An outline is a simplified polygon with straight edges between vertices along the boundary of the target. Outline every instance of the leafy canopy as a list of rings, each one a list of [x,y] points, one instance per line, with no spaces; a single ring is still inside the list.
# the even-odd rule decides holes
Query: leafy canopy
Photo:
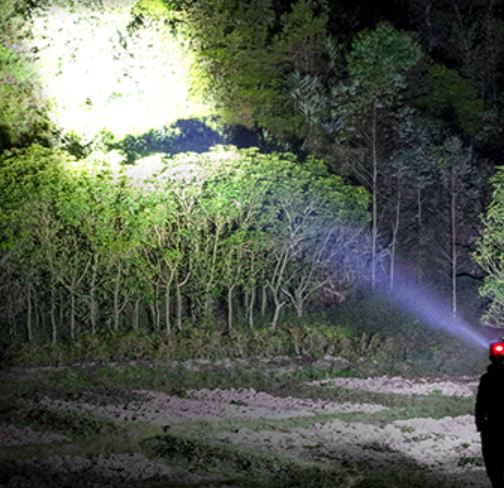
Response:
[[[357,85],[357,89],[370,105],[377,102],[386,103],[400,90],[406,88],[406,81],[405,74],[422,58],[422,52],[420,46],[412,41],[411,37],[407,33],[396,30],[389,23],[381,23],[374,31],[364,31],[357,35],[352,44],[352,50],[347,57],[348,69],[350,80]]]
[[[477,242],[477,249],[474,255],[478,263],[487,273],[484,284],[480,289],[480,294],[492,300],[485,318],[487,322],[491,325],[503,328],[504,324],[504,206],[504,167],[499,167],[494,177],[490,180],[493,186],[492,200],[483,219],[484,227],[483,235]]]
[[[481,116],[485,109],[484,101],[478,97],[477,91],[473,83],[469,80],[464,78],[455,70],[436,64],[429,69],[425,84],[425,94],[415,104],[437,119],[442,121],[445,127],[459,128],[472,136],[481,128]]]

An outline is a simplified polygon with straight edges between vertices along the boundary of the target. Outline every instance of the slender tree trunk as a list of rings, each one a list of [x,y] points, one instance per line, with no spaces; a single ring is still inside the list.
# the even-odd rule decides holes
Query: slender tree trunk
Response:
[[[70,336],[73,341],[75,338],[75,311],[76,307],[75,298],[75,294],[76,293],[72,292],[70,293],[71,297],[71,305],[70,326]]]
[[[170,282],[165,284],[165,329],[167,334],[171,334],[171,322],[170,318],[171,308],[171,297],[170,293],[171,285],[171,279]]]
[[[227,332],[231,332],[233,328],[233,297],[234,285],[228,287],[227,299],[228,303],[228,308],[227,327]]]
[[[15,341],[17,340],[16,314],[15,311],[15,304],[12,298],[13,297],[9,297],[9,319],[8,319],[10,327],[9,332],[10,337]]]
[[[395,221],[393,229],[392,241],[391,252],[390,269],[389,284],[390,290],[394,290],[394,283],[396,247],[397,243],[398,232],[400,224],[401,196],[401,184],[399,176],[397,179],[397,191],[396,210]]]
[[[28,285],[27,290],[27,303],[28,307],[27,316],[27,330],[28,340],[31,341],[32,339],[32,308],[31,289],[31,285]]]
[[[377,144],[376,139],[377,111],[376,102],[373,106],[372,139],[372,218],[372,240],[371,277],[372,289],[375,290],[376,286],[377,246],[378,221],[377,218],[377,198],[378,188],[377,184],[378,176]]]
[[[155,330],[158,330],[158,323],[157,312],[155,303],[150,303],[149,306],[151,312],[152,322],[153,325]]]
[[[302,294],[302,292],[298,293],[295,293],[296,301],[296,311],[298,319],[303,317],[304,309],[304,302]]]
[[[37,294],[35,293],[33,298],[34,302],[35,318],[35,329],[36,331],[40,330],[44,330],[45,326],[44,316],[44,312],[41,305],[39,303],[37,299]]]
[[[215,232],[214,243],[212,251],[212,256],[210,268],[210,272],[205,292],[205,305],[204,305],[206,320],[211,316],[210,311],[212,307],[213,300],[211,297],[210,291],[214,285],[214,280],[216,269],[217,258],[217,254],[220,236],[221,230],[222,228],[220,224],[216,224],[216,228]]]
[[[264,316],[265,316],[267,305],[267,287],[266,285],[262,285],[261,290],[261,315]]]
[[[91,333],[93,336],[96,334],[97,324],[97,316],[98,304],[95,298],[97,270],[99,257],[98,253],[95,253],[94,258],[92,269],[92,274],[89,293],[90,294],[89,301],[89,308],[91,329]]]
[[[272,294],[275,306],[275,310],[273,319],[272,324],[272,329],[276,331],[276,326],[281,308],[285,305],[286,301],[280,302],[279,295],[282,289],[282,283],[284,276],[285,269],[289,258],[288,250],[284,249],[280,258],[278,261],[274,271],[272,280],[269,286]]]
[[[137,331],[139,327],[139,312],[140,298],[136,297],[138,298],[135,301],[133,312],[132,321],[133,328],[136,332]]]
[[[60,327],[63,327],[64,323],[64,311],[63,302],[63,298],[64,297],[60,296],[59,305],[59,323]]]
[[[182,330],[182,321],[183,303],[183,299],[181,291],[181,285],[177,283],[176,289],[177,303],[177,330],[180,331]]]
[[[456,213],[457,209],[456,205],[457,201],[457,197],[455,177],[452,175],[451,216],[451,238],[452,266],[452,312],[454,316],[457,314],[457,285],[456,281],[457,267],[457,257],[456,238],[457,234],[456,225]]]
[[[183,303],[183,299],[181,291],[182,287],[187,283],[192,273],[188,272],[185,278],[182,282],[177,282],[176,288],[177,300],[177,328],[180,332],[182,329],[182,321]],[[205,308],[207,305],[205,303]]]
[[[281,302],[279,301],[277,293],[273,292],[274,303],[275,305],[275,309],[271,327],[274,332],[275,332],[278,321],[281,309],[285,304],[286,303],[285,301]]]
[[[120,305],[119,300],[120,289],[121,273],[121,268],[118,264],[116,278],[114,288],[114,323],[113,330],[117,333],[119,326]]]
[[[250,297],[248,305],[249,305],[248,316],[248,322],[251,329],[254,327],[254,322],[253,318],[254,314],[254,308],[256,296],[256,289],[254,286],[250,292]]]
[[[52,343],[56,345],[57,339],[57,328],[55,315],[55,311],[56,305],[55,306],[54,288],[55,287],[51,286],[51,294],[50,315],[51,322],[52,338]]]

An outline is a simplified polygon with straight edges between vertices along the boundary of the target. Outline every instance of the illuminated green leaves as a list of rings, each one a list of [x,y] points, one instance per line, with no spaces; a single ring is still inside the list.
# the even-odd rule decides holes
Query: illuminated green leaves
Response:
[[[205,154],[188,153],[171,158],[158,158],[155,167],[152,155],[150,169],[142,164],[122,166],[104,155],[94,154],[79,162],[57,150],[34,146],[26,151],[7,153],[0,163],[0,232],[4,247],[9,247],[9,264],[15,266],[23,283],[48,282],[50,287],[39,286],[33,292],[55,307],[56,292],[69,304],[70,336],[74,336],[78,322],[89,324],[92,332],[109,319],[116,330],[124,318],[125,307],[133,302],[153,310],[153,327],[160,328],[162,309],[167,332],[174,317],[180,329],[189,314],[188,303],[199,309],[197,321],[212,321],[218,301],[227,300],[231,307],[229,323],[232,324],[232,305],[234,294],[251,295],[255,287],[271,287],[279,299],[295,295],[298,312],[316,289],[331,280],[336,283],[338,273],[331,263],[345,252],[355,239],[355,233],[345,236],[343,229],[361,231],[368,223],[368,195],[362,189],[345,185],[341,178],[328,174],[323,163],[313,159],[301,164],[293,155],[261,154],[256,149],[238,150],[231,147],[218,147]],[[176,298],[175,311],[170,306],[172,296]]]
[[[488,324],[494,327],[504,328],[504,167],[499,167],[496,174],[491,180],[493,187],[492,200],[483,219],[484,229],[483,235],[478,239],[476,251],[474,256],[479,265],[487,272],[484,284],[480,289],[480,294],[491,300],[485,319]]]
[[[422,52],[420,46],[413,42],[411,38],[407,33],[396,30],[389,23],[382,23],[373,31],[364,31],[356,37],[352,45],[352,50],[347,59],[350,78],[361,98],[365,98],[369,107],[377,103],[389,105],[399,90],[405,88],[405,74],[422,58]],[[365,106],[366,102],[362,101],[360,105]]]

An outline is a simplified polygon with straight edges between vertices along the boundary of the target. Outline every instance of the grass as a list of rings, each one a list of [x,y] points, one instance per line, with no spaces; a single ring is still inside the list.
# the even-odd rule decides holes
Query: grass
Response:
[[[410,396],[305,386],[302,382],[321,376],[324,371],[308,365],[296,374],[281,378],[273,378],[262,369],[257,372],[240,370],[211,370],[192,373],[182,368],[173,370],[167,365],[157,368],[139,364],[117,368],[106,362],[102,366],[92,369],[80,367],[57,372],[38,382],[18,382],[18,388],[13,390],[7,385],[1,386],[0,421],[12,423],[20,427],[29,426],[37,430],[57,432],[68,436],[72,443],[57,443],[46,446],[35,446],[2,449],[0,462],[54,455],[77,455],[87,457],[127,452],[141,452],[151,458],[159,459],[179,468],[183,468],[244,488],[322,488],[339,487],[380,488],[385,486],[395,488],[430,488],[436,486],[418,471],[411,472],[406,476],[398,472],[366,474],[363,466],[330,466],[294,457],[288,458],[269,453],[255,452],[210,440],[217,432],[235,431],[243,427],[257,431],[265,430],[282,431],[300,428],[306,428],[338,418],[351,422],[361,422],[381,426],[398,419],[416,417],[442,418],[447,415],[457,416],[472,413],[473,399],[447,397],[440,395]],[[157,426],[116,422],[109,419],[92,417],[75,411],[67,412],[29,407],[25,402],[29,395],[44,390],[56,389],[71,395],[84,391],[103,387],[160,389],[169,393],[182,395],[189,389],[207,388],[252,387],[278,395],[354,402],[379,403],[390,408],[373,414],[359,412],[321,415],[279,420],[229,420],[218,422],[190,422],[172,426],[167,432]],[[481,459],[461,458],[461,463],[477,466]]]
[[[309,463],[276,455],[236,449],[232,446],[224,445],[201,440],[194,440],[171,434],[165,434],[150,441],[158,457],[174,459],[193,468],[197,467],[199,471],[225,476],[231,483],[248,488],[262,488],[275,487],[280,488],[313,487],[348,486],[348,473],[340,467],[328,468],[316,463]]]
[[[32,380],[0,382],[0,421],[63,434],[71,439],[70,443],[6,448],[1,450],[0,462],[53,455],[77,455],[87,457],[126,452],[141,452],[149,457],[245,488],[349,487],[360,488],[433,488],[440,485],[432,482],[419,471],[368,473],[365,466],[329,466],[294,457],[288,458],[268,453],[260,453],[212,441],[212,437],[219,432],[232,432],[244,427],[254,431],[306,428],[335,419],[383,426],[395,420],[419,417],[439,418],[473,414],[474,398],[446,397],[438,393],[427,396],[412,396],[305,385],[309,381],[339,377],[363,377],[382,374],[412,376],[480,373],[488,359],[438,333],[411,332],[418,324],[407,322],[395,327],[404,317],[393,316],[393,323],[379,331],[379,324],[387,320],[386,310],[378,309],[378,324],[370,325],[374,303],[370,302],[360,316],[360,321],[354,329],[348,325],[355,311],[343,309],[338,327],[329,327],[322,322],[308,325],[296,323],[275,332],[266,329],[238,330],[228,335],[207,331],[195,330],[169,336],[142,332],[94,336],[81,335],[74,343],[49,344],[29,343],[10,345],[3,353],[2,365],[43,366],[67,366],[42,373]],[[228,420],[217,422],[198,421],[175,425],[165,432],[161,427],[93,417],[76,411],[68,412],[30,407],[26,400],[38,392],[54,391],[79,397],[80,393],[101,388],[148,389],[184,397],[189,390],[205,388],[252,388],[277,396],[378,404],[388,408],[374,414],[359,412],[320,415],[279,420]],[[260,358],[278,354],[301,355],[307,359],[305,366],[290,374],[278,377],[261,366]],[[349,366],[343,369],[320,367],[313,363],[327,353],[345,358]],[[246,368],[237,363],[230,369],[216,368],[217,360],[225,357],[238,358],[241,353],[250,358],[251,368]],[[191,358],[205,358],[211,361],[206,370],[190,371],[181,361]],[[460,463],[470,466],[481,464],[481,458],[461,458]]]
[[[126,434],[126,429],[118,423],[106,418],[101,418],[88,415],[74,411],[62,411],[49,409],[33,408],[19,408],[12,412],[11,420],[14,425],[28,426],[38,430],[46,430],[58,433],[66,436],[74,440],[84,440],[94,438],[97,436],[122,436]]]
[[[274,331],[267,327],[254,329],[238,327],[230,333],[222,332],[216,329],[187,328],[181,332],[175,330],[170,334],[145,330],[116,332],[108,331],[93,335],[83,332],[73,341],[65,341],[54,344],[36,341],[11,343],[0,345],[2,361],[0,365],[47,366],[67,366],[82,362],[149,362],[155,364],[198,358],[212,360],[242,357],[262,357],[284,355],[301,355],[314,360],[322,358],[326,354],[343,357],[353,363],[360,360],[373,360],[374,368],[388,374],[397,373],[397,363],[407,364],[413,374],[462,373],[480,368],[479,356],[469,347],[465,346],[441,333],[415,322],[373,298],[359,302],[358,310],[353,304],[339,306],[337,315],[324,318],[292,319]]]

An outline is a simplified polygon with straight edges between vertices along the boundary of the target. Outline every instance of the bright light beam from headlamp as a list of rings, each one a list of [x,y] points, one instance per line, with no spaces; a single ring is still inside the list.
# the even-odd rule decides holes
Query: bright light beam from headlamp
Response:
[[[406,286],[401,286],[400,291],[395,291],[387,294],[387,299],[396,306],[412,316],[421,320],[431,327],[435,329],[441,330],[470,344],[488,350],[488,339],[478,333],[460,318],[453,315],[450,306],[419,285],[413,286]]]

